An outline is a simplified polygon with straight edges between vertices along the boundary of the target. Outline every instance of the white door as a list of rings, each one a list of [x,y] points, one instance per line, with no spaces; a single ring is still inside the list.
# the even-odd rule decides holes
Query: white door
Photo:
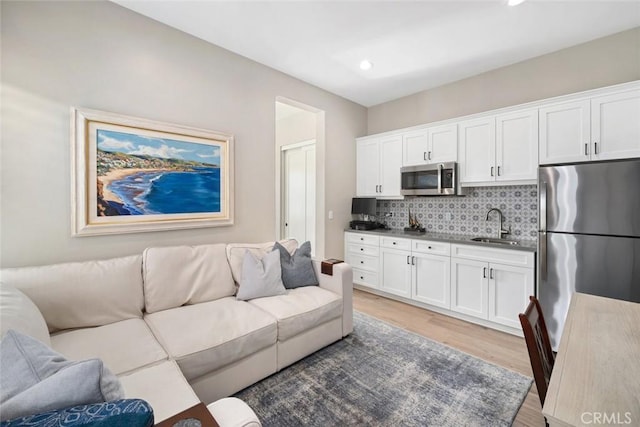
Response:
[[[489,264],[489,296],[488,317],[491,321],[515,328],[521,328],[518,316],[519,313],[523,313],[529,302],[529,296],[533,294],[534,290],[533,277],[533,270],[525,268],[496,264]]]
[[[369,139],[365,140],[360,140],[356,142],[356,181],[357,187],[356,191],[358,197],[376,197],[379,193],[379,166],[380,162],[379,153],[379,145],[377,139]]]
[[[402,166],[402,139],[400,135],[380,140],[380,155],[379,184],[380,184],[378,196],[402,198],[401,193],[401,175],[400,170]]]
[[[451,310],[484,319],[487,319],[488,278],[488,264],[485,262],[453,258],[451,260]]]
[[[539,161],[540,165],[569,162],[577,162],[589,160],[589,147],[591,139],[590,134],[590,101],[586,99],[577,101],[554,104],[539,109]]]
[[[537,180],[538,154],[538,109],[531,109],[503,114],[496,116],[496,167],[495,171],[496,181],[529,180]]]
[[[428,157],[427,157],[429,150],[428,137],[427,130],[422,129],[420,130],[414,131],[403,134],[403,166],[419,165],[429,163]]]
[[[389,293],[409,298],[411,297],[411,252],[393,249],[382,248],[380,251],[380,272],[381,276],[380,285],[380,289]]]
[[[450,257],[414,253],[412,260],[413,265],[412,290],[412,298],[418,301],[448,309],[450,308]]]
[[[459,145],[458,150],[460,177],[461,184],[494,181],[495,171],[495,117],[488,117],[466,121],[459,124]]]
[[[315,184],[316,171],[315,164],[315,142],[282,147],[284,168],[283,187],[283,201],[284,223],[283,238],[294,238],[300,243],[310,240],[313,254],[314,253],[315,231],[315,201],[316,197]]]
[[[428,129],[428,133],[429,149],[427,153],[427,158],[430,163],[435,163],[457,161],[457,144],[458,140],[457,125],[455,124],[432,127]]]
[[[592,140],[593,144],[592,159],[597,160],[640,157],[640,90],[619,93],[593,98],[591,103],[592,121]]]

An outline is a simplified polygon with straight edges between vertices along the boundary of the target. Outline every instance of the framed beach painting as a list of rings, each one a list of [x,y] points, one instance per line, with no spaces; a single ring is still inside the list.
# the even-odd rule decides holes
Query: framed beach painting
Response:
[[[72,163],[73,207],[72,234],[78,236],[141,232],[233,225],[233,135],[94,110],[72,108]]]

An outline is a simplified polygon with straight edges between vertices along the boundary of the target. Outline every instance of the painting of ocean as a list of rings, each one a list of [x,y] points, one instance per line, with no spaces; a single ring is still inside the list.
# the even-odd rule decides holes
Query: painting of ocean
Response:
[[[149,214],[167,214],[213,212],[220,212],[220,169],[202,167],[190,172],[170,172],[164,171],[136,173],[110,183],[109,189],[118,196],[122,203],[120,214],[142,215]]]

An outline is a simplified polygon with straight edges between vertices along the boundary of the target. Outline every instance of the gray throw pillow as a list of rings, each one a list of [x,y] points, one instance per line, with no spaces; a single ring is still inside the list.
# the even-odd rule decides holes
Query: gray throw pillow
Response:
[[[247,250],[244,255],[241,280],[236,297],[237,300],[248,300],[256,298],[273,296],[285,294],[286,290],[282,282],[281,273],[280,258],[277,252],[269,252],[261,259],[257,258],[251,251]]]
[[[118,379],[105,367],[100,359],[93,359],[77,362],[68,360],[39,341],[10,329],[0,343],[0,385],[0,420],[4,421],[15,418],[78,405],[96,403],[120,399],[124,397],[124,392]]]
[[[309,241],[304,243],[291,255],[283,246],[276,242],[273,251],[280,253],[280,262],[282,270],[282,278],[285,288],[290,289],[306,286],[318,285],[317,277],[313,268],[311,256],[311,246]]]

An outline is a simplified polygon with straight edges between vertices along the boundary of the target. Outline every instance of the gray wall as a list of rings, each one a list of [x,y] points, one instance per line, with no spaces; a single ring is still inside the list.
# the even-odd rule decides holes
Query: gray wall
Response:
[[[355,155],[354,138],[366,132],[366,109],[358,105],[108,2],[1,2],[2,95],[0,244],[1,266],[6,267],[111,257],[141,252],[147,246],[225,242],[258,242],[273,239],[275,231],[275,131],[274,113],[276,96],[284,96],[326,111],[326,166],[332,171],[326,178],[325,209],[335,211],[335,220],[325,223],[326,256],[342,257],[343,229],[350,218],[350,200],[355,191]],[[235,226],[109,236],[71,238],[70,233],[71,204],[69,106],[90,108],[235,134]]]
[[[382,132],[471,114],[542,99],[640,79],[640,28],[633,29],[488,72],[466,79],[375,106],[368,109],[368,135]]]

